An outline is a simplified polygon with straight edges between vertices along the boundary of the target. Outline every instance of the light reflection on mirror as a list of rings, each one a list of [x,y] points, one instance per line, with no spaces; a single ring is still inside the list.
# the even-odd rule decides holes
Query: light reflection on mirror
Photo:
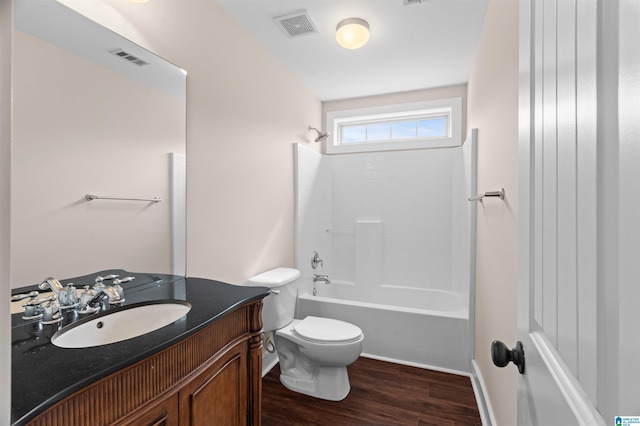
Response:
[[[53,0],[22,0],[14,5],[13,131],[11,221],[11,284],[13,288],[39,283],[46,276],[66,278],[112,268],[144,272],[184,274],[186,114],[186,72]],[[106,197],[141,198],[161,197],[161,202],[106,200],[86,201],[86,193]],[[149,64],[140,66],[111,52],[119,50],[127,52]]]

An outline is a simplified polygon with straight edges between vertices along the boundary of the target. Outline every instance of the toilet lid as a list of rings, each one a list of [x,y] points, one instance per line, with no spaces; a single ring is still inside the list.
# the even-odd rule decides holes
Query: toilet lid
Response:
[[[362,330],[358,327],[352,324],[342,321],[333,319],[308,316],[294,326],[295,332],[306,339],[323,342],[343,342],[357,339],[361,336]]]

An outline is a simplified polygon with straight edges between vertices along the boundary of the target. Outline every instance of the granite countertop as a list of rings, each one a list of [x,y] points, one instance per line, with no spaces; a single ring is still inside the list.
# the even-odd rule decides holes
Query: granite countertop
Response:
[[[60,280],[64,284],[72,281],[78,289],[94,283],[95,277],[117,274],[121,277],[133,275],[136,279],[123,285],[125,296],[124,306],[146,301],[171,299],[189,302],[193,306],[186,317],[160,329],[132,339],[97,347],[75,349],[59,348],[50,343],[51,336],[64,325],[91,315],[64,314],[65,319],[62,323],[51,325],[42,325],[38,320],[24,321],[21,314],[12,314],[12,386],[11,419],[12,425],[23,425],[53,404],[87,385],[150,356],[182,340],[225,315],[244,303],[261,299],[269,294],[266,287],[254,287],[236,286],[213,280],[158,274],[134,273],[113,269],[71,279]],[[30,292],[38,287],[32,286],[12,290],[13,294]]]

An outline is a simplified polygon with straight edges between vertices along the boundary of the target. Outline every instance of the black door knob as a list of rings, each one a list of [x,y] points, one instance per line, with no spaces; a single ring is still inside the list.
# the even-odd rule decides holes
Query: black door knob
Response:
[[[510,350],[503,342],[496,340],[492,342],[491,349],[491,354],[494,365],[501,367],[505,367],[509,362],[513,362],[518,368],[520,374],[524,374],[525,370],[525,356],[523,346],[521,341],[517,341],[516,347]]]

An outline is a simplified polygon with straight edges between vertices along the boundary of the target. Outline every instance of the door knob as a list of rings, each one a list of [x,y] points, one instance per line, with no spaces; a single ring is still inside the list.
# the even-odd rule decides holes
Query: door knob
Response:
[[[496,340],[492,342],[491,349],[491,354],[494,365],[501,367],[505,367],[509,362],[513,362],[518,368],[520,374],[524,374],[525,370],[525,356],[522,341],[517,341],[516,347],[510,350],[503,342]]]

